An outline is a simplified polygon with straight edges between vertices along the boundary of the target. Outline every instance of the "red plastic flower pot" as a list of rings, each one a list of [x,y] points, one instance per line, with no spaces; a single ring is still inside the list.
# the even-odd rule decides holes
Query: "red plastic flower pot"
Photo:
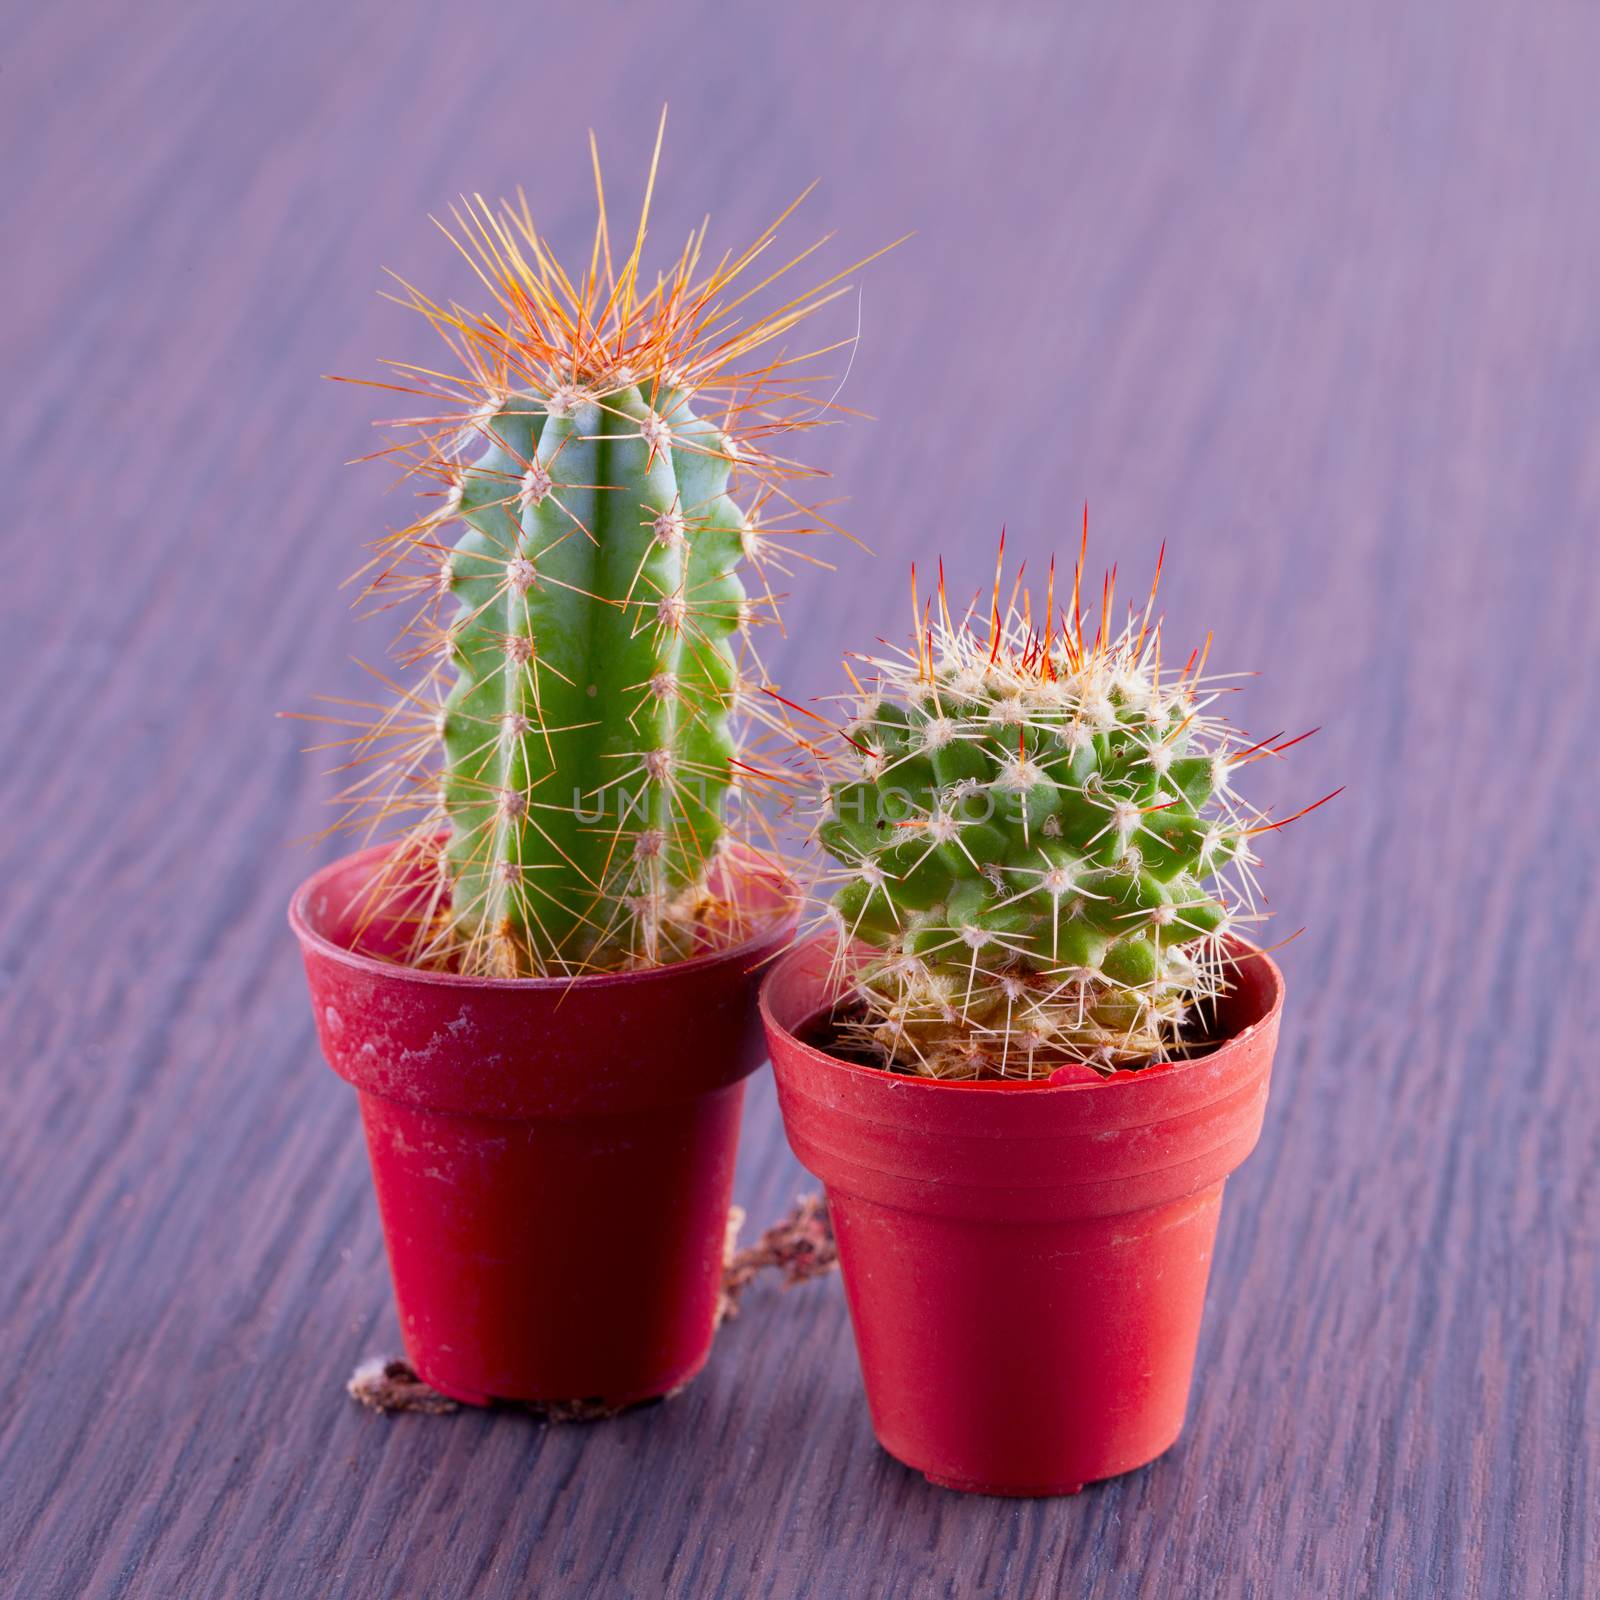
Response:
[[[846,1062],[801,1037],[829,1013],[831,943],[814,940],[779,961],[764,983],[762,1005],[788,1139],[798,1157],[825,1185],[875,1433],[885,1449],[941,1486],[991,1494],[1060,1495],[1151,1462],[1177,1439],[1183,1424],[1224,1181],[1254,1147],[1261,1128],[1283,995],[1282,975],[1267,955],[1236,945],[1233,989],[1219,1010],[1225,1043],[1190,1061],[1102,1080],[1027,1084],[937,1082]]]
[[[583,1399],[613,1408],[676,1390],[704,1365],[711,1347],[745,1081],[765,1057],[754,1007],[761,963],[792,938],[796,915],[788,883],[749,861],[735,864],[746,899],[770,906],[770,923],[750,942],[657,968],[567,980],[497,980],[417,970],[382,959],[372,931],[359,931],[364,892],[384,849],[346,857],[306,880],[291,901],[290,922],[301,944],[321,1046],[333,1070],[357,1087],[408,1360],[427,1383],[461,1401]]]

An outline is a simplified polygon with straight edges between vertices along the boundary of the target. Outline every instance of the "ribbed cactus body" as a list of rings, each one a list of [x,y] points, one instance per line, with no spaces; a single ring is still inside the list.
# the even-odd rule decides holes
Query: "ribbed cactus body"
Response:
[[[1227,743],[1186,677],[1160,678],[1156,637],[1142,629],[1088,648],[1064,630],[1045,640],[1024,617],[1001,631],[997,612],[990,636],[946,626],[936,662],[931,634],[919,640],[910,667],[879,661],[885,682],[846,731],[854,773],[831,784],[818,839],[839,864],[833,906],[845,935],[875,947],[855,993],[854,1041],[900,1068],[951,1077],[1040,1076],[1071,1060],[1107,1069],[1165,1058],[1195,1036],[1193,1008],[1219,987],[1220,938],[1238,895],[1219,891],[1217,873],[1247,855],[1248,832],[1228,799]]]
[[[717,429],[695,419],[688,397],[675,389],[631,386],[512,394],[468,430],[487,447],[461,474],[448,513],[467,524],[440,577],[457,605],[446,640],[458,678],[443,710],[441,799],[450,828],[451,918],[467,969],[507,972],[580,970],[673,958],[686,952],[695,904],[720,842],[734,740],[729,724],[739,685],[733,646],[746,594],[737,575],[743,520],[727,493],[732,448]]]
[[[393,842],[375,866],[363,907],[363,936],[374,952],[430,970],[507,978],[568,978],[670,962],[747,940],[782,914],[792,886],[776,827],[746,796],[775,782],[763,741],[783,737],[782,720],[751,687],[763,679],[753,630],[778,617],[772,579],[835,525],[808,505],[809,483],[828,475],[796,458],[798,437],[836,412],[835,340],[792,336],[848,288],[841,272],[799,291],[791,274],[816,251],[775,246],[792,205],[744,248],[710,252],[704,223],[662,264],[645,264],[664,116],[631,243],[611,227],[592,138],[597,213],[590,247],[568,267],[536,225],[527,202],[463,201],[446,230],[488,296],[477,308],[403,286],[401,296],[444,340],[450,355],[440,367],[397,361],[381,387],[405,408],[383,421],[385,448],[419,496],[419,514],[373,541],[360,601],[403,613],[395,653],[405,677],[370,668],[388,692],[381,702],[345,699],[325,716],[343,753],[340,824]]]

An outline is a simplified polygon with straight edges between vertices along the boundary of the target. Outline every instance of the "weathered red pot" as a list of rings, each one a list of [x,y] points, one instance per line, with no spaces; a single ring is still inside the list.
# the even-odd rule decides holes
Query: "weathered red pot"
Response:
[[[792,937],[796,914],[785,882],[744,863],[745,893],[770,907],[769,926],[751,942],[651,970],[567,980],[496,980],[420,971],[377,958],[371,931],[358,932],[363,893],[383,849],[348,856],[311,877],[293,897],[289,918],[302,948],[322,1050],[334,1071],[357,1087],[408,1359],[425,1381],[461,1401],[586,1399],[614,1407],[670,1392],[702,1368],[710,1349],[745,1082],[764,1056],[755,1004],[761,963]]]
[[[884,1449],[942,1486],[1008,1496],[1065,1494],[1148,1463],[1176,1441],[1183,1424],[1224,1181],[1254,1147],[1261,1127],[1283,995],[1282,975],[1270,958],[1242,944],[1221,1021],[1226,1043],[1190,1062],[1089,1082],[1005,1085],[934,1082],[841,1061],[797,1037],[832,1005],[829,944],[812,941],[775,964],[762,989],[762,1006],[788,1138],[798,1158],[825,1183],[874,1429]]]

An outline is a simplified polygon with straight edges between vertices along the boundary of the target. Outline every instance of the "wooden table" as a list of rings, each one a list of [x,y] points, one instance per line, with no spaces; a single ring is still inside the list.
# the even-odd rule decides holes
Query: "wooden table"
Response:
[[[0,1148],[0,1591],[21,1597],[664,1595],[1573,1596],[1600,1586],[1596,772],[1600,474],[1600,163],[1594,83],[1600,13],[1577,5],[1432,4],[874,7],[179,4],[15,8],[0,104],[6,159],[4,697],[3,1144]],[[471,286],[425,218],[461,191],[528,189],[547,230],[570,249],[588,239],[587,126],[598,128],[620,212],[633,207],[661,100],[672,101],[656,238],[665,251],[711,208],[714,240],[736,244],[816,175],[797,240],[837,227],[836,264],[915,227],[918,238],[867,271],[846,402],[878,417],[815,440],[876,559],[839,544],[837,574],[801,573],[774,668],[797,696],[833,691],[840,650],[904,628],[907,561],[941,551],[962,585],[983,579],[1000,522],[1033,562],[1069,545],[1087,497],[1098,557],[1142,578],[1164,538],[1173,639],[1216,631],[1213,666],[1253,671],[1237,716],[1259,734],[1324,725],[1252,791],[1284,809],[1347,783],[1341,799],[1265,846],[1292,996],[1262,1147],[1229,1187],[1188,1432],[1160,1464],[1067,1501],[1013,1504],[937,1492],[874,1448],[838,1283],[753,1290],[702,1378],[674,1402],[607,1425],[544,1427],[515,1414],[375,1419],[341,1393],[354,1363],[398,1344],[352,1094],[320,1064],[283,909],[332,786],[276,711],[355,689],[385,630],[353,620],[335,583],[400,507],[380,466],[345,471],[383,402],[318,378],[433,353],[427,329],[375,296],[381,262],[443,296]],[[766,1078],[754,1082],[738,1189],[755,1229],[811,1184],[786,1151]]]

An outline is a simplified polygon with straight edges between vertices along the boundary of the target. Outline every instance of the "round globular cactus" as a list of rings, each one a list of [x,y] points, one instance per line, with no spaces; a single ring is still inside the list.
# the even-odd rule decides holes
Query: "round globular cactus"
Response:
[[[987,621],[950,621],[941,580],[937,607],[918,612],[916,640],[903,657],[868,660],[876,675],[844,731],[844,755],[826,754],[827,798],[817,837],[837,865],[829,876],[842,951],[855,950],[854,979],[836,1015],[844,1041],[888,1066],[942,1078],[1041,1078],[1072,1062],[1104,1072],[1162,1061],[1203,1040],[1207,1010],[1225,983],[1226,936],[1252,917],[1251,836],[1275,824],[1241,803],[1232,790],[1238,768],[1285,745],[1249,745],[1216,716],[1199,655],[1177,671],[1164,669],[1153,603],[1112,632],[1112,580],[1104,586],[1095,627],[1084,630],[1080,555],[1069,607],[1056,613],[1054,575],[1038,616],[1019,586],[1002,612],[999,571]]]
[[[818,475],[771,451],[772,437],[828,420],[829,405],[805,394],[809,356],[756,354],[843,290],[834,278],[761,320],[740,324],[744,274],[761,258],[763,285],[784,272],[764,265],[777,226],[702,273],[703,229],[653,284],[640,282],[649,196],[630,255],[614,265],[603,200],[587,272],[568,274],[522,208],[471,204],[455,216],[458,241],[496,302],[483,314],[439,305],[413,290],[409,300],[449,342],[461,370],[450,377],[409,365],[386,387],[422,397],[393,450],[424,494],[420,516],[379,543],[365,593],[381,603],[412,606],[399,654],[423,674],[351,736],[353,778],[341,796],[353,821],[402,822],[404,836],[374,886],[372,915],[410,921],[406,960],[495,977],[568,975],[675,960],[742,931],[741,873],[723,869],[730,840],[749,846],[748,825],[731,829],[746,725],[763,720],[752,631],[776,609],[770,578],[823,523],[805,508],[793,480]]]

